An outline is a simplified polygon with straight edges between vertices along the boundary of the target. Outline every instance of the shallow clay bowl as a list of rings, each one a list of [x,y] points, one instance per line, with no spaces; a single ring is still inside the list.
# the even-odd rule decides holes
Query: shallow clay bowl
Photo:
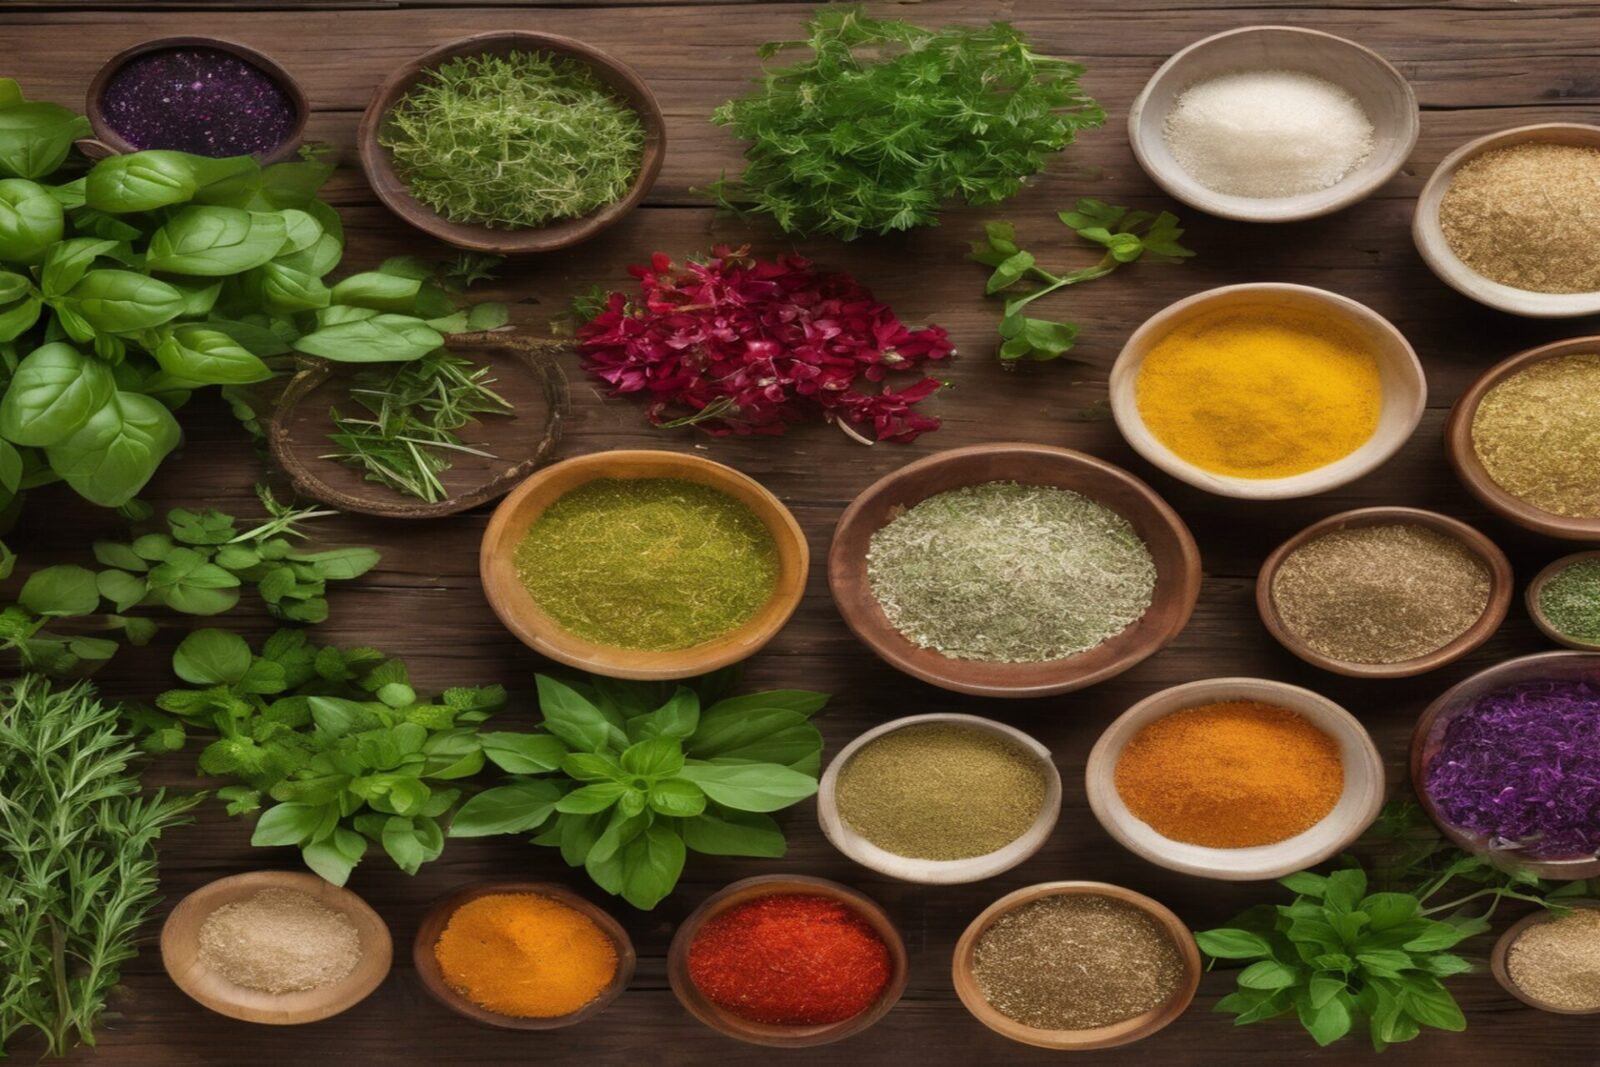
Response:
[[[330,413],[335,408],[344,416],[370,417],[367,411],[348,396],[352,381],[366,366],[319,361],[294,376],[278,402],[267,430],[274,461],[288,474],[297,493],[347,511],[401,519],[432,518],[461,512],[501,496],[554,454],[567,413],[567,385],[557,360],[566,352],[564,346],[488,334],[449,338],[448,348],[490,370],[490,388],[514,406],[510,414],[484,414],[457,433],[465,445],[493,454],[491,458],[450,451],[451,467],[439,475],[448,496],[432,504],[365,479],[362,469],[325,458],[334,447],[328,435],[335,430]]]
[[[1535,506],[1509,493],[1493,481],[1474,449],[1472,425],[1480,403],[1494,386],[1539,361],[1567,355],[1600,353],[1600,336],[1588,336],[1544,345],[1523,351],[1491,367],[1472,383],[1453,406],[1445,430],[1447,454],[1459,479],[1474,496],[1496,513],[1516,524],[1537,533],[1561,539],[1591,541],[1600,540],[1600,517],[1583,518],[1560,515]]]
[[[1565,294],[1540,293],[1511,287],[1491,280],[1473,271],[1457,256],[1446,241],[1440,223],[1440,207],[1454,177],[1466,162],[1491,150],[1527,143],[1549,143],[1600,148],[1600,126],[1569,123],[1544,123],[1513,128],[1475,139],[1445,156],[1426,183],[1417,200],[1412,227],[1412,237],[1419,254],[1438,278],[1470,299],[1505,312],[1535,318],[1567,318],[1600,312],[1600,292]]]
[[[820,780],[817,802],[818,818],[826,838],[844,855],[870,869],[904,881],[926,884],[959,884],[982,880],[1007,871],[1032,857],[1042,847],[1058,821],[1062,797],[1061,779],[1049,750],[1032,737],[1011,726],[985,718],[963,714],[937,713],[906,717],[880,725],[860,735],[834,757]],[[980,856],[955,860],[931,860],[901,856],[875,845],[852,828],[840,814],[837,797],[838,780],[844,768],[860,749],[885,735],[905,727],[927,724],[950,724],[994,734],[1033,756],[1045,777],[1045,793],[1039,813],[1027,831],[999,850]]]
[[[1558,573],[1571,565],[1589,560],[1600,560],[1600,550],[1589,550],[1568,555],[1553,561],[1540,571],[1526,589],[1525,600],[1528,612],[1538,629],[1550,640],[1565,647],[1582,651],[1600,652],[1600,642],[1587,642],[1564,635],[1551,624],[1540,605],[1540,598],[1545,584]]]
[[[985,1026],[1011,1040],[1045,1049],[1080,1051],[1119,1047],[1147,1038],[1180,1017],[1194,999],[1203,970],[1198,947],[1187,925],[1165,906],[1141,894],[1115,885],[1086,881],[1060,881],[1029,886],[1010,893],[991,904],[965,930],[957,943],[952,962],[953,985],[964,1006]],[[1147,913],[1174,941],[1183,959],[1184,975],[1176,991],[1166,1003],[1137,1016],[1109,1026],[1085,1030],[1043,1030],[1026,1025],[999,1012],[985,998],[973,972],[977,942],[993,922],[1005,914],[1038,899],[1061,895],[1090,895],[1106,897],[1132,905]]]
[[[1600,654],[1558,650],[1511,659],[1469,676],[1434,700],[1419,717],[1411,738],[1409,757],[1412,785],[1419,802],[1447,838],[1467,852],[1486,856],[1493,865],[1505,869],[1525,869],[1548,880],[1574,880],[1600,876],[1600,858],[1593,856],[1525,858],[1517,850],[1493,846],[1487,837],[1458,827],[1446,820],[1425,788],[1425,769],[1440,748],[1449,720],[1486,694],[1525,681],[1549,680],[1586,681],[1600,685]]]
[[[1187,683],[1157,692],[1124,712],[1103,732],[1088,758],[1085,777],[1088,799],[1096,817],[1111,836],[1131,851],[1159,866],[1197,876],[1234,881],[1274,879],[1316,865],[1346,850],[1378,816],[1384,799],[1385,773],[1382,759],[1366,728],[1344,708],[1317,693],[1281,682],[1252,678],[1215,678]],[[1234,700],[1261,702],[1294,711],[1337,742],[1344,770],[1344,789],[1334,807],[1321,821],[1296,836],[1274,844],[1241,848],[1215,848],[1176,841],[1164,836],[1130,812],[1115,785],[1115,770],[1125,746],[1147,725],[1180,710]]]
[[[768,642],[791,617],[803,593],[809,565],[809,548],[797,521],[779,499],[753,479],[733,469],[690,454],[651,450],[616,450],[571,458],[541,469],[521,483],[497,507],[484,534],[480,551],[480,576],[487,599],[502,623],[523,643],[551,659],[588,672],[635,680],[663,680],[698,676],[750,657]],[[651,479],[657,478],[686,480],[718,489],[748,507],[768,528],[777,548],[779,573],[772,592],[763,607],[742,626],[721,637],[678,651],[637,651],[595,644],[565,630],[540,608],[516,574],[515,551],[524,534],[550,504],[571,490],[596,479]]]
[[[360,160],[367,179],[381,201],[408,224],[456,247],[505,255],[545,252],[575,245],[619,221],[645,198],[658,175],[665,155],[666,133],[662,112],[648,84],[630,67],[598,48],[564,36],[528,31],[498,31],[466,37],[434,48],[399,67],[375,92],[361,120],[357,136]],[[433,69],[454,58],[487,54],[503,55],[515,52],[541,52],[571,58],[590,65],[600,81],[632,106],[640,118],[646,134],[639,171],[625,197],[586,216],[554,222],[533,229],[508,229],[448,221],[414,198],[395,169],[391,153],[378,142],[385,117],[399,99]]]
[[[90,83],[86,99],[86,113],[94,133],[95,142],[79,142],[86,154],[94,158],[134,152],[140,150],[121,136],[106,116],[103,104],[104,94],[113,76],[131,59],[154,52],[183,48],[203,48],[228,53],[261,71],[280,86],[289,97],[295,109],[296,117],[284,141],[273,150],[256,156],[260,163],[268,165],[293,158],[301,145],[310,110],[307,98],[299,83],[283,68],[267,55],[237,42],[205,36],[184,35],[157,38],[139,43],[116,54],[101,67]]]
[[[1224,496],[1249,499],[1284,499],[1321,493],[1353,481],[1382,465],[1404,445],[1418,424],[1426,404],[1427,388],[1422,366],[1408,341],[1390,322],[1362,304],[1326,290],[1285,283],[1251,283],[1211,289],[1185,298],[1154,314],[1130,336],[1112,367],[1109,390],[1112,413],[1120,431],[1138,453],[1165,472],[1201,489]],[[1148,429],[1137,404],[1137,378],[1148,353],[1169,334],[1201,316],[1254,310],[1269,316],[1276,310],[1297,311],[1331,319],[1353,332],[1377,360],[1382,393],[1378,425],[1372,436],[1352,453],[1322,467],[1291,476],[1274,478],[1246,478],[1210,472],[1178,456]]]
[[[902,937],[883,909],[868,897],[842,884],[807,876],[766,875],[740,880],[711,895],[679,925],[669,948],[667,966],[670,985],[681,1004],[698,1020],[722,1034],[752,1044],[781,1048],[801,1048],[828,1044],[862,1032],[883,1017],[901,997],[908,979],[908,962]],[[826,897],[848,906],[872,927],[890,952],[891,978],[876,1002],[858,1015],[837,1023],[799,1026],[785,1026],[748,1021],[720,1007],[701,994],[689,975],[689,950],[704,923],[734,906],[773,894],[801,894]]]
[[[503,1029],[532,1031],[556,1029],[573,1025],[601,1013],[628,986],[636,966],[636,953],[628,934],[610,914],[559,884],[540,882],[503,881],[472,884],[437,899],[424,916],[413,943],[413,965],[426,991],[438,1002],[458,1014],[482,1024]],[[612,980],[591,1002],[574,1012],[547,1018],[522,1018],[509,1016],[481,1007],[453,989],[444,978],[433,950],[455,910],[479,897],[503,894],[532,894],[551,898],[580,912],[593,921],[615,944],[618,968]]]
[[[1125,671],[1167,645],[1187,624],[1199,593],[1201,573],[1198,549],[1182,518],[1147,485],[1121,468],[1081,452],[1043,445],[1017,443],[980,445],[949,450],[906,465],[871,485],[848,506],[836,526],[829,557],[829,584],[837,608],[851,631],[883,660],[907,674],[946,689],[981,696],[1026,698],[1062,693],[1090,685]],[[996,481],[1071,489],[1107,507],[1127,519],[1150,550],[1158,572],[1151,608],[1135,623],[1094,649],[1063,659],[1033,663],[1006,663],[952,658],[914,644],[894,628],[873,595],[867,573],[866,557],[873,534],[912,506],[944,491]]]
[[[1374,507],[1343,512],[1313,523],[1280,545],[1263,563],[1256,582],[1256,605],[1264,625],[1278,642],[1303,660],[1327,671],[1358,678],[1400,678],[1427,672],[1454,661],[1482,645],[1502,625],[1510,603],[1514,581],[1511,565],[1502,551],[1485,536],[1465,523],[1435,512],[1405,507]],[[1277,573],[1289,555],[1310,542],[1338,530],[1393,524],[1417,525],[1451,538],[1471,552],[1487,570],[1490,584],[1488,601],[1480,618],[1456,638],[1433,652],[1403,661],[1375,664],[1350,662],[1329,657],[1312,648],[1285,624],[1271,591]]]
[[[357,895],[307,872],[267,870],[229,876],[209,883],[185,896],[165,919],[160,938],[161,961],[172,981],[193,1000],[220,1014],[253,1023],[291,1025],[313,1022],[335,1016],[363,1000],[383,982],[392,964],[392,944],[389,930],[377,913]],[[362,956],[353,971],[342,980],[318,989],[277,995],[238,986],[211,969],[200,958],[199,929],[217,908],[244,900],[267,888],[297,890],[313,896],[324,906],[345,915],[357,930]]]
[[[1556,917],[1547,911],[1541,909],[1524,917],[1510,927],[1497,939],[1490,956],[1490,970],[1503,989],[1524,1003],[1539,1010],[1557,1014],[1574,1015],[1600,1015],[1600,1008],[1578,1009],[1562,1008],[1536,998],[1516,985],[1509,972],[1508,959],[1511,947],[1531,926],[1551,921]],[[1574,898],[1559,901],[1565,907],[1600,909],[1600,901]]]
[[[1140,166],[1169,195],[1202,211],[1225,218],[1255,222],[1289,222],[1328,214],[1360,201],[1390,180],[1407,161],[1420,131],[1419,107],[1413,89],[1394,67],[1376,53],[1356,43],[1321,31],[1287,26],[1253,26],[1223,32],[1194,43],[1176,53],[1155,72],[1129,110],[1129,140]],[[1241,70],[1290,70],[1308,73],[1341,86],[1358,100],[1373,126],[1373,151],[1343,180],[1326,189],[1280,198],[1257,198],[1219,193],[1200,184],[1181,167],[1166,142],[1163,128],[1178,97],[1194,84]]]

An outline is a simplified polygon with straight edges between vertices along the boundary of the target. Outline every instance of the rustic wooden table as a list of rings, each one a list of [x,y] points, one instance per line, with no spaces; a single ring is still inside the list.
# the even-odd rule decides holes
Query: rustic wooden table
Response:
[[[1600,14],[1584,2],[1367,0],[1321,7],[1267,0],[1007,0],[873,5],[926,24],[990,16],[1011,19],[1046,49],[1087,63],[1086,87],[1112,115],[1000,211],[950,213],[944,226],[890,239],[800,243],[712,212],[690,189],[738,163],[737,144],[705,118],[754,74],[757,44],[794,35],[810,3],[677,3],[651,0],[473,6],[434,2],[140,3],[92,0],[0,6],[1,69],[34,96],[79,106],[91,75],[110,54],[152,36],[193,33],[230,37],[268,51],[303,81],[315,109],[308,134],[349,150],[370,91],[394,66],[440,41],[497,28],[539,29],[575,36],[618,54],[651,81],[670,120],[668,161],[647,207],[584,247],[514,265],[497,287],[520,323],[540,334],[573,294],[597,283],[624,285],[626,267],[658,249],[680,256],[722,242],[800,253],[859,275],[906,318],[946,324],[962,349],[946,373],[955,387],[931,403],[945,427],[912,446],[862,447],[820,424],[778,440],[715,440],[649,429],[634,402],[601,400],[573,369],[574,414],[565,455],[625,446],[694,450],[753,474],[787,501],[808,532],[814,560],[825,560],[831,529],[844,504],[881,474],[936,450],[983,441],[1024,440],[1083,448],[1146,477],[1188,520],[1204,552],[1205,584],[1193,622],[1170,648],[1115,680],[1061,698],[1013,703],[962,698],[899,676],[856,642],[836,615],[819,565],[794,621],[748,667],[750,686],[811,686],[836,694],[820,724],[831,751],[876,722],[917,711],[959,710],[994,716],[1031,732],[1054,750],[1068,788],[1059,830],[1037,858],[982,885],[927,889],[888,881],[844,860],[822,839],[809,804],[787,815],[790,855],[778,862],[693,857],[676,892],[648,915],[610,901],[641,951],[634,986],[598,1020],[568,1031],[528,1035],[480,1029],[427,1000],[409,964],[409,944],[427,902],[461,883],[483,878],[554,877],[606,901],[553,854],[510,838],[451,843],[443,858],[409,879],[374,855],[350,882],[390,923],[399,953],[394,973],[375,995],[335,1020],[284,1030],[232,1022],[196,1006],[168,982],[152,949],[130,965],[97,1049],[74,1057],[127,1067],[304,1063],[769,1063],[772,1054],[717,1037],[684,1013],[666,986],[663,955],[675,924],[707,894],[736,878],[769,871],[813,873],[853,884],[883,903],[900,924],[911,953],[911,984],[900,1005],[872,1030],[835,1049],[779,1055],[786,1062],[1048,1063],[1052,1056],[1005,1042],[968,1017],[950,989],[949,959],[957,934],[989,901],[1024,884],[1055,879],[1097,879],[1126,885],[1165,901],[1197,928],[1215,924],[1275,889],[1178,877],[1117,847],[1091,818],[1081,787],[1084,760],[1099,731],[1122,709],[1159,688],[1204,676],[1256,675],[1304,684],[1345,704],[1371,728],[1398,782],[1413,718],[1443,688],[1491,662],[1546,648],[1517,604],[1499,636],[1464,662],[1410,681],[1368,684],[1310,669],[1269,640],[1251,602],[1256,568],[1272,547],[1311,520],[1347,508],[1388,503],[1437,508],[1480,526],[1511,554],[1522,581],[1565,548],[1492,520],[1454,481],[1440,445],[1446,409],[1478,371],[1521,348],[1585,332],[1592,324],[1523,321],[1486,310],[1447,290],[1423,266],[1408,237],[1412,201],[1440,157],[1465,140],[1512,124],[1591,118],[1600,90]],[[1054,299],[1045,313],[1082,323],[1078,361],[1002,371],[992,354],[997,307],[982,297],[985,270],[964,260],[965,244],[988,218],[1008,217],[1054,260],[1084,258],[1052,215],[1084,194],[1149,208],[1173,207],[1136,168],[1124,135],[1126,109],[1150,72],[1178,47],[1220,30],[1264,21],[1309,26],[1351,37],[1383,53],[1411,80],[1424,107],[1422,138],[1406,170],[1370,200],[1326,220],[1254,228],[1179,211],[1198,257],[1186,266],[1142,265]],[[1316,499],[1249,505],[1192,491],[1136,458],[1100,413],[1106,368],[1130,330],[1163,305],[1205,287],[1263,279],[1317,284],[1365,302],[1400,326],[1429,372],[1430,407],[1413,440],[1381,471]],[[407,659],[421,688],[502,681],[513,693],[508,724],[530,724],[532,679],[541,662],[507,635],[484,604],[475,572],[484,511],[418,524],[353,518],[328,521],[326,540],[380,546],[383,564],[337,592],[319,640],[377,646]],[[1594,1021],[1540,1014],[1513,1001],[1482,971],[1453,982],[1471,1022],[1465,1034],[1432,1033],[1388,1052],[1385,1063],[1594,1063]],[[1321,1052],[1290,1022],[1239,1028],[1208,1010],[1233,979],[1213,974],[1187,1016],[1144,1044],[1082,1062],[1353,1061],[1371,1054],[1361,1036]],[[147,494],[159,507],[213,505],[248,516],[261,464],[221,406],[209,399],[182,413],[188,440]],[[162,842],[162,883],[169,901],[226,873],[296,863],[291,852],[250,848],[249,826],[208,803],[197,823]],[[343,171],[330,189],[351,233],[346,267],[364,270],[392,253],[444,253],[376,205],[357,172]],[[118,531],[116,518],[56,489],[36,494],[14,546],[86,560],[90,538]],[[144,654],[123,654],[101,678],[116,696],[146,697],[165,687],[176,625]],[[161,759],[148,777],[167,785],[192,786],[193,753]],[[225,620],[257,637],[271,626],[248,605]]]

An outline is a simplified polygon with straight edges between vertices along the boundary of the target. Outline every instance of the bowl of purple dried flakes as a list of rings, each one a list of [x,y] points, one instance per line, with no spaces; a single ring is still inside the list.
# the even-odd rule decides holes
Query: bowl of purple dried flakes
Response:
[[[91,80],[85,108],[99,146],[115,154],[151,149],[175,150],[213,158],[252,156],[265,165],[292,158],[300,146],[309,112],[306,96],[294,78],[271,58],[245,45],[212,37],[178,36],[144,41],[113,56]]]
[[[1570,880],[1600,877],[1600,653],[1550,652],[1512,659],[1472,675],[1437,698],[1420,716],[1412,738],[1410,756],[1412,782],[1421,804],[1450,840],[1469,852],[1485,856],[1497,867],[1526,870],[1544,879]]]

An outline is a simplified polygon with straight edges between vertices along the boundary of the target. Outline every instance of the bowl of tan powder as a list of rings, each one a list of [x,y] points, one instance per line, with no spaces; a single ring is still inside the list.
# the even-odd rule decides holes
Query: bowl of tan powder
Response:
[[[989,878],[1010,869],[1034,855],[1053,831],[1059,815],[1062,793],[1060,777],[1048,749],[1027,734],[1005,724],[970,715],[939,713],[900,718],[863,733],[833,759],[819,783],[818,816],[825,835],[843,854],[868,868],[907,881],[928,884],[958,884]]]
[[[1560,900],[1565,912],[1535,911],[1507,929],[1497,942],[1490,957],[1490,969],[1504,989],[1530,1006],[1556,1014],[1600,1015],[1600,900],[1570,899]]]
[[[338,1014],[364,999],[384,981],[392,963],[392,941],[384,921],[358,895],[306,872],[259,871],[222,878],[190,893],[174,908],[163,926],[160,943],[163,965],[174,982],[195,1001],[223,1015],[251,1022],[284,1025],[312,1022]]]

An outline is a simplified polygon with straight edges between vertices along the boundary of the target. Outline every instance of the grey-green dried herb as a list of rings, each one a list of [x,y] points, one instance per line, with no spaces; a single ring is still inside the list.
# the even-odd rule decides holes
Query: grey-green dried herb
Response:
[[[1539,593],[1538,606],[1545,619],[1556,631],[1569,638],[1584,642],[1600,642],[1600,559],[1590,558],[1573,563],[1559,570],[1546,581]]]
[[[1583,518],[1600,517],[1600,365],[1600,354],[1574,354],[1537,361],[1494,385],[1481,399],[1472,422],[1472,447],[1492,480],[1507,492],[1536,507],[1560,515]]]

